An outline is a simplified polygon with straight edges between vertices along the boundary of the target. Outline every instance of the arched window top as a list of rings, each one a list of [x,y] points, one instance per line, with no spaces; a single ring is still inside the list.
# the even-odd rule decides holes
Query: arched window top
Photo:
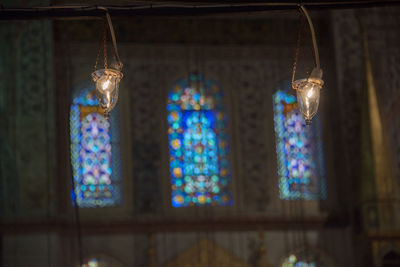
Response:
[[[310,126],[305,125],[304,119],[298,109],[296,98],[290,91],[290,83],[286,82],[279,85],[273,96],[274,120],[279,184],[280,198],[288,200],[293,199],[304,199],[309,200],[326,198],[326,189],[324,163],[320,122],[318,116],[313,120],[313,124]]]
[[[95,93],[94,88],[92,88],[88,87],[81,91],[78,91],[78,90],[74,92],[73,103],[73,104],[77,105],[90,106],[97,106],[98,104]]]
[[[175,110],[212,110],[216,109],[219,110],[224,111],[223,96],[223,92],[213,79],[204,79],[202,74],[198,73],[191,73],[188,78],[184,78],[177,81],[173,86],[169,94],[168,101],[168,110],[174,109]]]
[[[74,187],[71,197],[76,199],[78,206],[88,208],[114,206],[119,205],[121,201],[121,195],[119,145],[119,136],[117,116],[115,112],[108,121],[104,116],[102,110],[98,107],[97,102],[93,88],[87,88],[74,96],[70,110],[71,162],[73,171]]]
[[[223,102],[223,94],[218,85],[212,79],[205,79],[201,74],[191,73],[188,78],[179,79],[172,87],[168,96],[167,113],[170,160],[170,170],[172,190],[172,206],[181,207],[197,205],[232,205],[232,198],[230,190],[230,165],[228,159],[228,136],[226,132],[227,119]]]

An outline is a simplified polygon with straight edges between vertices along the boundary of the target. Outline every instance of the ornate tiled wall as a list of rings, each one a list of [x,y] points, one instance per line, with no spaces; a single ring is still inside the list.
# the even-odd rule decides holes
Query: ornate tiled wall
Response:
[[[5,47],[2,51],[4,60],[2,64],[4,79],[1,85],[2,94],[5,98],[2,104],[2,121],[6,127],[2,127],[2,139],[5,143],[3,147],[9,155],[4,156],[5,161],[12,159],[12,163],[4,164],[3,169],[5,191],[8,195],[3,198],[16,204],[8,203],[8,207],[14,206],[15,212],[25,215],[32,214],[45,214],[50,203],[54,203],[54,181],[56,167],[55,162],[55,122],[54,117],[55,113],[52,62],[52,25],[47,22],[22,22],[9,25],[2,23],[1,28],[3,33],[1,42]],[[50,192],[49,196],[46,192]]]
[[[123,179],[132,181],[126,191],[133,199],[125,198],[126,218],[135,219],[174,217],[178,213],[170,208],[166,114],[165,110],[167,91],[174,82],[191,71],[200,70],[206,76],[216,80],[225,92],[225,101],[228,108],[233,180],[234,207],[210,212],[211,216],[221,215],[243,217],[264,215],[269,216],[293,214],[301,218],[304,214],[294,206],[290,210],[278,200],[272,109],[272,93],[277,83],[291,76],[297,18],[281,23],[260,21],[235,22],[235,28],[243,31],[243,37],[231,37],[215,43],[211,40],[221,39],[216,28],[225,33],[233,27],[225,21],[204,21],[191,27],[210,27],[214,30],[202,39],[200,34],[192,36],[185,25],[181,29],[176,21],[168,21],[168,29],[180,28],[161,43],[158,38],[164,33],[162,20],[157,22],[153,31],[137,36],[152,23],[138,20],[138,27],[131,32],[123,22],[116,38],[121,36],[120,51],[124,66],[124,77],[121,87],[127,97],[121,99],[121,107],[127,107],[121,121],[130,130],[123,133],[122,153],[124,173]],[[14,31],[3,31],[3,40],[10,38],[18,49],[0,51],[12,68],[12,73],[2,65],[0,72],[0,88],[13,88],[1,91],[0,108],[2,121],[6,121],[7,128],[0,128],[2,145],[1,175],[7,175],[2,184],[4,191],[19,192],[2,197],[8,201],[2,207],[17,207],[18,212],[28,215],[46,214],[49,202],[52,209],[56,199],[69,196],[58,196],[53,189],[55,173],[54,110],[51,63],[52,34],[50,24],[43,22],[18,24]],[[351,213],[358,200],[355,191],[360,181],[360,158],[361,143],[359,139],[362,131],[362,105],[364,82],[361,35],[356,12],[350,11],[332,12],[332,44],[328,33],[321,38],[321,56],[327,84],[322,92],[324,100],[321,110],[324,128],[339,141],[332,150],[327,144],[327,154],[336,154],[330,157],[339,171],[329,170],[328,188],[338,188],[338,199],[344,205],[327,208]],[[378,25],[370,37],[374,64],[378,67],[379,98],[392,144],[395,161],[398,167],[400,122],[398,118],[399,54],[395,46],[381,52],[384,42],[398,44],[394,34],[397,23],[395,14],[385,12],[392,27],[381,39],[378,30],[387,26],[378,24],[372,16],[370,24]],[[67,37],[58,37],[62,42],[69,65],[63,66],[68,74],[68,91],[90,82],[90,73],[95,59],[97,44],[92,41],[99,36],[83,26],[75,40],[79,43],[68,43],[68,34],[74,34],[74,29],[66,29]],[[129,249],[118,250],[118,236],[105,237],[87,234],[84,239],[87,253],[108,249],[129,264],[144,265],[145,236],[133,235],[122,238]],[[329,234],[314,231],[310,244],[327,249],[334,259],[344,255],[351,259],[351,233],[342,225]],[[204,234],[194,232],[186,234],[159,234],[160,263],[166,263]],[[230,236],[220,232],[210,236],[245,260],[249,260],[248,238],[253,238],[255,234],[235,233]],[[302,245],[301,234],[292,234],[292,245],[284,244],[285,233],[271,230],[267,248],[271,246],[271,258],[274,264],[278,264],[286,251]],[[303,65],[312,65],[312,57],[307,57],[310,47],[309,37],[305,35],[305,42],[300,59]],[[318,31],[325,30],[331,34],[324,18]],[[325,215],[318,206],[314,206],[313,215]],[[341,266],[347,266],[344,257],[338,260]],[[328,196],[335,198],[336,190],[331,190]],[[68,242],[75,246],[74,241],[59,242],[68,247]],[[131,250],[139,250],[135,260]],[[10,79],[1,79],[5,71]],[[99,221],[109,218],[99,216]],[[257,34],[264,36],[258,41]],[[276,239],[281,243],[275,247]],[[91,36],[82,39],[85,34]],[[15,174],[19,179],[12,179]]]
[[[381,254],[377,252],[375,241],[382,237],[380,233],[384,232],[394,240],[399,238],[396,232],[400,211],[396,196],[399,189],[399,125],[399,84],[398,80],[399,64],[399,52],[398,47],[400,42],[398,34],[400,9],[391,7],[377,9],[340,11],[333,12],[333,26],[335,37],[338,87],[341,106],[340,110],[343,126],[343,149],[347,164],[347,172],[354,181],[349,184],[351,188],[355,188],[353,202],[355,223],[353,227],[356,233],[355,241],[359,243],[359,254],[369,250],[367,239],[374,245],[375,264],[379,267]],[[371,140],[370,125],[368,98],[365,70],[364,48],[367,43],[372,67],[372,72],[383,130],[384,148],[391,174],[387,177],[375,177],[373,164]],[[384,188],[384,194],[378,192],[376,184]],[[359,198],[361,210],[357,210],[356,198]],[[363,43],[363,31],[365,31],[367,42]],[[360,260],[357,264],[367,264],[362,262],[365,258]],[[365,230],[363,238],[361,229]]]
[[[395,192],[399,192],[400,188],[400,159],[399,155],[400,151],[399,132],[400,134],[399,121],[400,108],[399,110],[400,96],[399,90],[400,86],[399,70],[400,72],[400,51],[398,48],[400,44],[400,38],[398,34],[398,30],[400,26],[400,10],[395,8],[374,9],[373,15],[363,16],[365,26],[367,30],[372,64],[377,94],[380,106],[380,113],[384,125],[387,143],[388,155],[393,158],[391,165],[393,169],[392,173],[397,177],[391,186],[397,189]]]
[[[255,50],[244,48],[189,47],[183,48],[176,46],[130,46],[119,47],[126,63],[124,70],[125,78],[120,89],[129,91],[130,128],[132,164],[126,163],[131,166],[134,183],[135,212],[155,214],[169,209],[169,184],[166,118],[165,110],[167,91],[177,79],[184,77],[191,71],[201,70],[205,76],[216,80],[225,93],[225,101],[229,114],[228,130],[232,147],[230,156],[233,172],[234,209],[241,213],[264,213],[273,208],[269,200],[277,197],[276,187],[274,137],[272,122],[272,93],[277,83],[290,71],[292,48],[286,48],[287,54],[268,58],[268,55],[278,54],[277,48],[259,48]],[[194,64],[187,55],[193,49],[203,56],[199,65]]]

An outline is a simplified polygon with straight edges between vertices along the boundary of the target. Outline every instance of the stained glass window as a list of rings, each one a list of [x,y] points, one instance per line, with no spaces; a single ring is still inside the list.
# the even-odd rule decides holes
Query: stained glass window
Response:
[[[121,200],[121,187],[119,161],[119,146],[118,117],[115,112],[109,120],[104,117],[101,109],[97,106],[97,102],[94,91],[90,89],[86,89],[74,98],[70,111],[71,160],[75,187],[71,193],[72,199],[75,198],[79,206],[88,208],[114,206],[120,204]]]
[[[108,256],[104,255],[99,255],[97,256],[88,258],[88,259],[83,262],[85,263],[81,266],[84,267],[123,267],[123,264],[117,260]],[[80,265],[76,266],[79,267],[79,266]]]
[[[204,79],[201,74],[191,73],[188,78],[178,80],[172,87],[168,95],[167,112],[170,161],[170,170],[172,189],[172,206],[177,207],[215,205],[232,205],[232,197],[229,187],[230,181],[230,165],[227,157],[229,152],[228,141],[228,136],[226,132],[227,119],[223,102],[223,93],[216,83],[210,79]]]
[[[320,253],[321,252],[316,252],[308,250],[301,250],[296,253],[292,254],[283,261],[282,267],[328,267],[333,266],[331,260],[327,256]]]
[[[323,267],[319,265],[314,261],[304,261],[300,260],[295,256],[297,255],[290,255],[284,262],[282,265],[282,267]]]
[[[290,85],[288,84],[281,90],[277,90],[273,97],[274,111],[274,118],[279,184],[280,198],[288,200],[295,199],[302,199],[309,200],[326,198],[326,189],[321,135],[320,122],[318,117],[314,118],[311,126],[307,126],[301,114],[298,109],[295,96],[289,93]]]

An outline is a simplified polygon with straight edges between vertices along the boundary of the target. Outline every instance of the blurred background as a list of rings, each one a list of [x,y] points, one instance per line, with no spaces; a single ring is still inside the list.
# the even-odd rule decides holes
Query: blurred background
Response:
[[[103,43],[104,21],[93,17],[61,20],[14,18],[0,22],[0,266],[115,267],[175,267],[241,267],[247,266],[268,267],[400,266],[400,207],[398,198],[400,174],[400,7],[396,4],[378,7],[335,9],[309,9],[315,28],[324,76],[318,113],[310,126],[306,126],[296,103],[296,92],[291,88],[293,65],[296,60],[296,79],[307,78],[314,66],[312,41],[307,21],[296,9],[230,13],[212,12],[198,16],[187,14],[156,14],[136,16],[111,16],[123,66],[118,103],[108,120],[97,106],[91,74],[98,57],[98,68],[103,68]],[[83,5],[100,5],[193,4],[193,1],[121,1],[83,1]],[[77,4],[71,1],[18,1],[4,0],[2,8]],[[107,35],[108,65],[113,61],[112,43]],[[196,4],[219,4],[223,1],[200,1]]]

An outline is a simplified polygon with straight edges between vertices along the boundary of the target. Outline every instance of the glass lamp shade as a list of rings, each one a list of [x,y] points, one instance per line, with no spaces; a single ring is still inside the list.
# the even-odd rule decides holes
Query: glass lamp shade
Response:
[[[293,88],[297,91],[297,100],[300,112],[302,113],[304,118],[307,125],[311,124],[312,119],[317,112],[319,104],[320,94],[320,90],[323,85],[322,74],[322,70],[318,69],[314,69],[310,77],[307,79],[296,80],[293,84]]]
[[[104,111],[106,115],[114,108],[117,102],[118,98],[119,88],[119,84],[123,76],[121,72],[117,70],[113,69],[101,69],[92,73],[93,80],[96,84],[96,95],[100,106]]]

